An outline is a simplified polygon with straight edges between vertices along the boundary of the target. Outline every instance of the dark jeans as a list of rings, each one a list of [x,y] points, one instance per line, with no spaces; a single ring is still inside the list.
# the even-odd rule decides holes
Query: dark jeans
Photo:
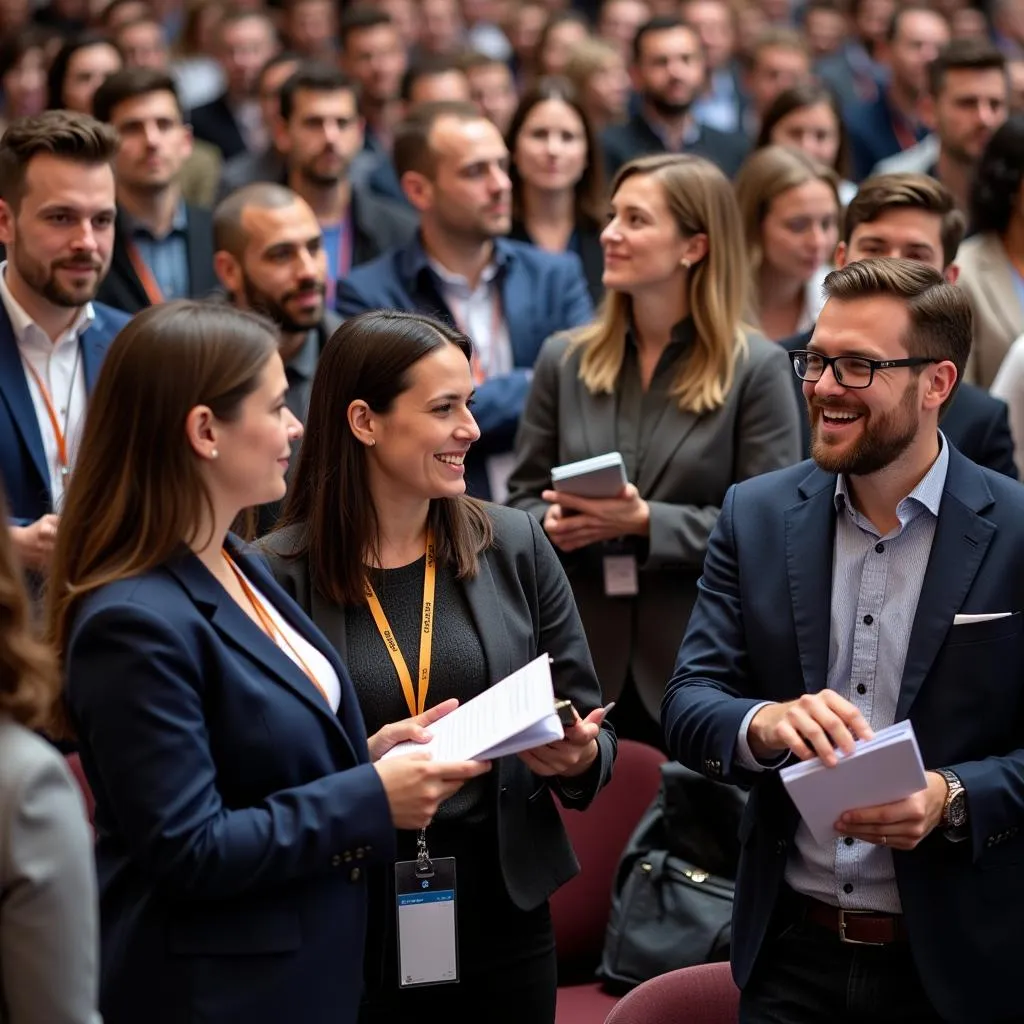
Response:
[[[941,1024],[941,1019],[925,994],[906,941],[879,947],[843,944],[835,934],[811,923],[799,920],[785,924],[764,942],[753,975],[741,995],[740,1024],[854,1024]]]
[[[460,982],[399,990],[393,871],[377,875],[371,891],[372,915],[367,946],[367,994],[360,1012],[360,1024],[396,1024],[442,1020],[447,1024],[554,1024],[557,974],[553,927],[547,902],[535,910],[522,911],[511,902],[501,876],[494,821],[474,826],[432,826],[427,835],[431,856],[456,856],[457,916]],[[400,859],[408,859],[415,850],[412,833],[399,833]]]

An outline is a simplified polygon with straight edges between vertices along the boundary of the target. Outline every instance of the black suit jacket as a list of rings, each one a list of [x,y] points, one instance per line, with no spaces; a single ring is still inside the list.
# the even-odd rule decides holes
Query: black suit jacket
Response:
[[[601,144],[605,156],[608,179],[612,179],[622,165],[634,159],[646,155],[666,153],[665,143],[638,112],[623,124],[609,126],[602,135]],[[717,165],[731,179],[739,169],[749,150],[749,141],[740,133],[727,133],[705,126],[700,126],[694,141],[686,145],[685,152],[706,158]]]
[[[1019,479],[1014,456],[1014,444],[1010,429],[1006,404],[975,385],[962,382],[942,419],[941,430],[952,445],[974,462],[1003,474],[1013,479]],[[794,373],[792,377],[795,391],[803,414],[800,418],[802,451],[805,458],[810,456],[810,429],[801,382]],[[808,331],[780,342],[781,346],[790,352],[807,348],[814,331]]]
[[[495,532],[495,544],[482,555],[477,576],[460,582],[485,654],[488,679],[497,682],[546,651],[553,658],[552,673],[556,696],[571,700],[582,718],[601,704],[601,693],[570,585],[538,522],[530,514],[498,506],[488,506]],[[610,777],[617,746],[613,728],[605,722],[599,740],[600,753],[590,770],[564,787],[556,780],[536,777],[517,756],[501,758],[495,766],[498,784],[493,789],[498,822],[500,870],[513,903],[525,910],[535,908],[580,870],[550,793],[552,789],[564,806],[583,811]],[[312,588],[306,557],[288,557],[299,545],[302,527],[288,527],[258,542],[282,588],[303,607],[345,661],[347,655],[345,610]]]
[[[190,120],[194,136],[218,147],[225,161],[248,150],[241,130],[227,101],[227,94],[223,93],[211,102],[194,108],[191,113]]]
[[[600,242],[600,229],[598,225],[589,223],[581,223],[576,226],[579,245],[578,254],[582,263],[588,290],[595,308],[603,297],[604,289],[602,280],[604,267],[603,251]],[[513,222],[509,237],[515,240],[535,244],[529,234],[524,223],[518,220]]]
[[[211,212],[201,207],[186,205],[187,224],[186,231],[190,285],[189,298],[199,299],[207,297],[219,287],[213,266],[213,224]],[[149,306],[150,301],[129,256],[127,234],[120,220],[116,232],[110,270],[98,293],[99,300],[115,308],[133,314]]]
[[[415,236],[418,226],[418,219],[412,208],[373,193],[368,186],[352,184],[351,210],[353,230],[353,267],[369,262],[391,248],[408,244]]]

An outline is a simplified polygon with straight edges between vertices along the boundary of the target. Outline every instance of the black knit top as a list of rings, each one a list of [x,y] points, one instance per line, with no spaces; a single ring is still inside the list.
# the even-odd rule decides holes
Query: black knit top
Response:
[[[451,571],[439,563],[436,576],[430,680],[426,704],[428,709],[454,696],[463,704],[489,686],[484,652],[466,600]],[[411,716],[395,668],[367,604],[346,609],[347,665],[354,683],[369,736],[386,724]],[[408,667],[415,689],[417,685],[425,560],[425,556],[407,566],[386,570],[368,569],[369,576]],[[440,807],[434,821],[481,821],[494,811],[487,797],[492,772],[472,780]]]

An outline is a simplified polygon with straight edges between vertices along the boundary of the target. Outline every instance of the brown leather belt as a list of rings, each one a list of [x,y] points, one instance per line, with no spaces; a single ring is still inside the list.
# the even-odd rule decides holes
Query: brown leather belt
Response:
[[[874,945],[878,946],[907,941],[908,937],[903,916],[872,912],[850,911],[834,907],[804,896],[801,900],[806,920],[837,935],[841,942],[849,944]]]

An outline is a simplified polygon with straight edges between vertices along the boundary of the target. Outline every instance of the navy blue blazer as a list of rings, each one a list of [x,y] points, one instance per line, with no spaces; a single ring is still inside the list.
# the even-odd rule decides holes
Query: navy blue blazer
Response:
[[[42,433],[32,400],[14,332],[5,307],[0,302],[0,474],[6,494],[11,524],[25,526],[54,510]],[[106,352],[117,333],[131,319],[128,315],[98,302],[92,302],[95,318],[79,340],[87,390],[91,392]]]
[[[552,334],[587,323],[593,316],[593,309],[580,259],[574,254],[549,254],[527,243],[501,238],[495,240],[503,310],[509,329],[514,365],[512,372],[487,379],[476,390],[473,412],[481,431],[481,440],[474,445],[467,462],[467,483],[472,494],[489,497],[481,457],[510,450],[529,389],[531,370],[544,340]],[[433,315],[454,326],[455,321],[442,296],[439,279],[429,265],[419,236],[408,245],[389,250],[377,259],[354,269],[346,280],[338,281],[338,312],[346,318],[372,309],[400,309]]]
[[[88,595],[75,616],[67,650],[67,700],[88,779],[95,795],[102,948],[101,1009],[106,1024],[178,1024],[185,1020],[215,1024],[354,1024],[362,986],[367,864],[394,860],[394,833],[385,792],[369,759],[364,725],[351,681],[332,647],[272,578],[264,565],[231,537],[228,544],[238,565],[295,629],[332,663],[342,688],[336,715],[303,673],[234,602],[191,552],[137,578],[118,581]]]
[[[859,181],[869,176],[876,165],[882,160],[900,153],[904,148],[898,139],[893,127],[893,112],[884,89],[875,100],[851,105],[845,109],[844,116],[851,145],[854,180]],[[922,141],[928,130],[920,124],[914,134],[916,142]]]
[[[1008,408],[1005,402],[989,394],[984,388],[962,381],[942,418],[941,429],[952,445],[973,461],[1017,480],[1018,472],[1014,456],[1015,448],[1008,417]],[[793,372],[792,379],[800,411],[801,445],[804,459],[810,457],[810,423],[802,388],[802,383]],[[779,343],[789,352],[806,349],[814,331],[807,331]]]
[[[931,553],[911,633],[895,719],[912,721],[927,769],[950,768],[962,778],[968,795],[969,837],[955,844],[937,830],[911,852],[893,851],[896,879],[914,958],[929,998],[945,1020],[962,1023],[1016,1019],[1021,1009],[1018,979],[1024,884],[1024,487],[978,465],[952,449]],[[740,987],[749,979],[778,896],[798,817],[775,771],[752,773],[734,764],[738,734],[743,717],[760,700],[787,701],[824,688],[828,670],[836,477],[807,462],[740,483],[729,491],[710,541],[698,597],[661,710],[670,754],[707,776],[752,787],[740,830],[742,849],[733,922],[733,972]],[[953,626],[956,613],[1012,613],[1008,618]]]

